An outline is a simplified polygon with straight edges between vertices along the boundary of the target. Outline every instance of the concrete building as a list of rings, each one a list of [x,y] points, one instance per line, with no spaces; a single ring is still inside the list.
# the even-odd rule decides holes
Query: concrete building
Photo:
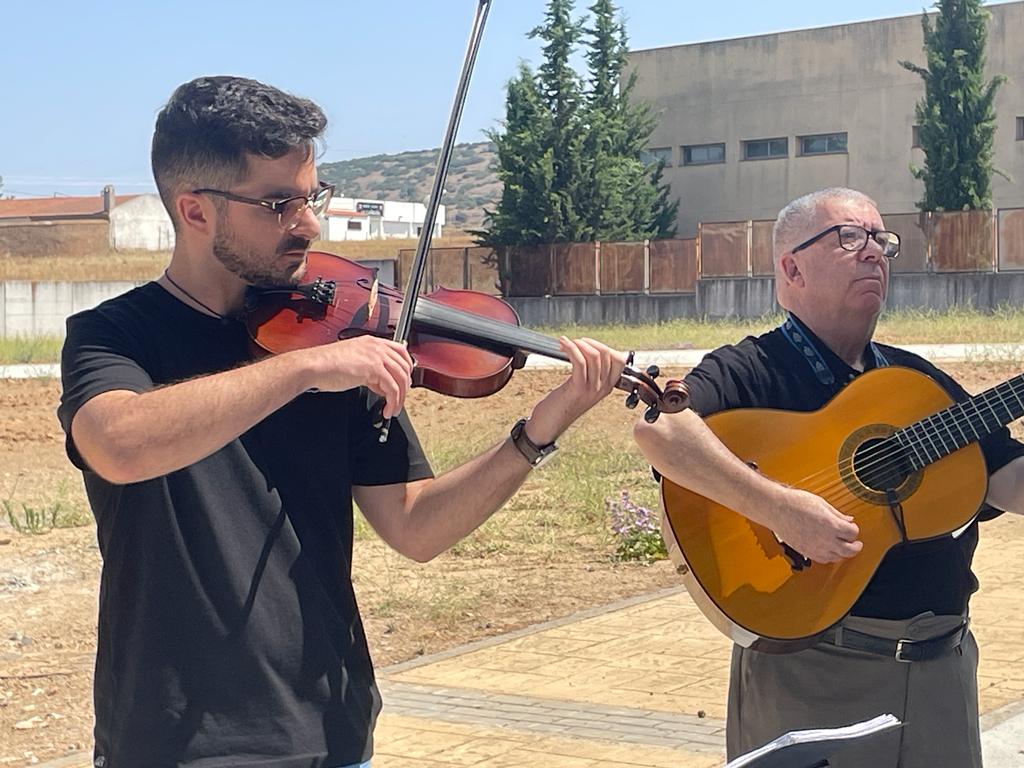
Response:
[[[323,219],[321,238],[328,241],[381,239],[390,238],[418,238],[424,222],[426,209],[423,203],[358,199],[346,197],[333,197]],[[440,205],[432,237],[441,237],[442,229],[445,224],[445,205]]]
[[[774,219],[781,207],[796,196],[827,186],[842,185],[862,190],[877,200],[883,213],[914,213],[924,185],[912,177],[908,166],[923,164],[923,152],[915,146],[915,105],[925,92],[921,78],[899,66],[902,59],[925,66],[921,15],[916,15],[718,41],[630,51],[628,70],[638,74],[634,97],[651,102],[659,119],[649,143],[651,154],[667,161],[664,178],[680,200],[678,236],[694,237],[698,222]],[[1006,74],[995,101],[998,125],[994,141],[994,164],[1013,180],[993,176],[994,206],[1002,209],[1024,205],[1024,1],[990,6],[987,75]]]
[[[108,185],[96,196],[64,196],[48,198],[17,198],[0,201],[0,253],[23,256],[74,255],[103,252],[107,250],[145,250],[160,251],[173,249],[174,237],[172,224],[157,194],[116,195],[113,187]]]

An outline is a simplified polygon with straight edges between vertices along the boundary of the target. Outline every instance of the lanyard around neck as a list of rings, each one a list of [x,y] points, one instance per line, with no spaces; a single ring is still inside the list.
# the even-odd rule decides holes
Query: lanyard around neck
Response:
[[[803,357],[820,383],[831,388],[835,383],[836,379],[834,374],[815,344],[811,335],[798,319],[788,313],[786,318],[779,328],[785,338]],[[868,345],[874,358],[875,367],[886,367],[890,363],[873,341]]]

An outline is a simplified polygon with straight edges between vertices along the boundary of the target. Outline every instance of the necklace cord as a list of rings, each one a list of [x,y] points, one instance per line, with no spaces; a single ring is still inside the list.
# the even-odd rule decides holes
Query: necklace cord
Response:
[[[226,316],[214,310],[209,306],[197,298],[179,284],[172,278],[166,269],[163,275],[171,285],[187,298],[210,314],[219,319],[224,320]]]

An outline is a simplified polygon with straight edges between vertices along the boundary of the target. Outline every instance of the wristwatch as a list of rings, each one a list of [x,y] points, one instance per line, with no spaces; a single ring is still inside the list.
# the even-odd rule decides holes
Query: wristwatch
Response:
[[[553,442],[543,446],[538,446],[531,441],[524,430],[528,419],[522,418],[515,423],[510,433],[513,444],[533,468],[541,467],[558,449],[557,443]]]

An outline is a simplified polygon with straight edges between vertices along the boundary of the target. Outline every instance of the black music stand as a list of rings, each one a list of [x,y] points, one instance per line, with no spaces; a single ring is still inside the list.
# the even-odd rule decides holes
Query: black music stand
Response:
[[[830,759],[846,747],[861,740],[902,726],[901,720],[889,714],[858,723],[836,728],[813,729],[788,732],[761,747],[736,758],[728,763],[724,768],[828,768]]]

